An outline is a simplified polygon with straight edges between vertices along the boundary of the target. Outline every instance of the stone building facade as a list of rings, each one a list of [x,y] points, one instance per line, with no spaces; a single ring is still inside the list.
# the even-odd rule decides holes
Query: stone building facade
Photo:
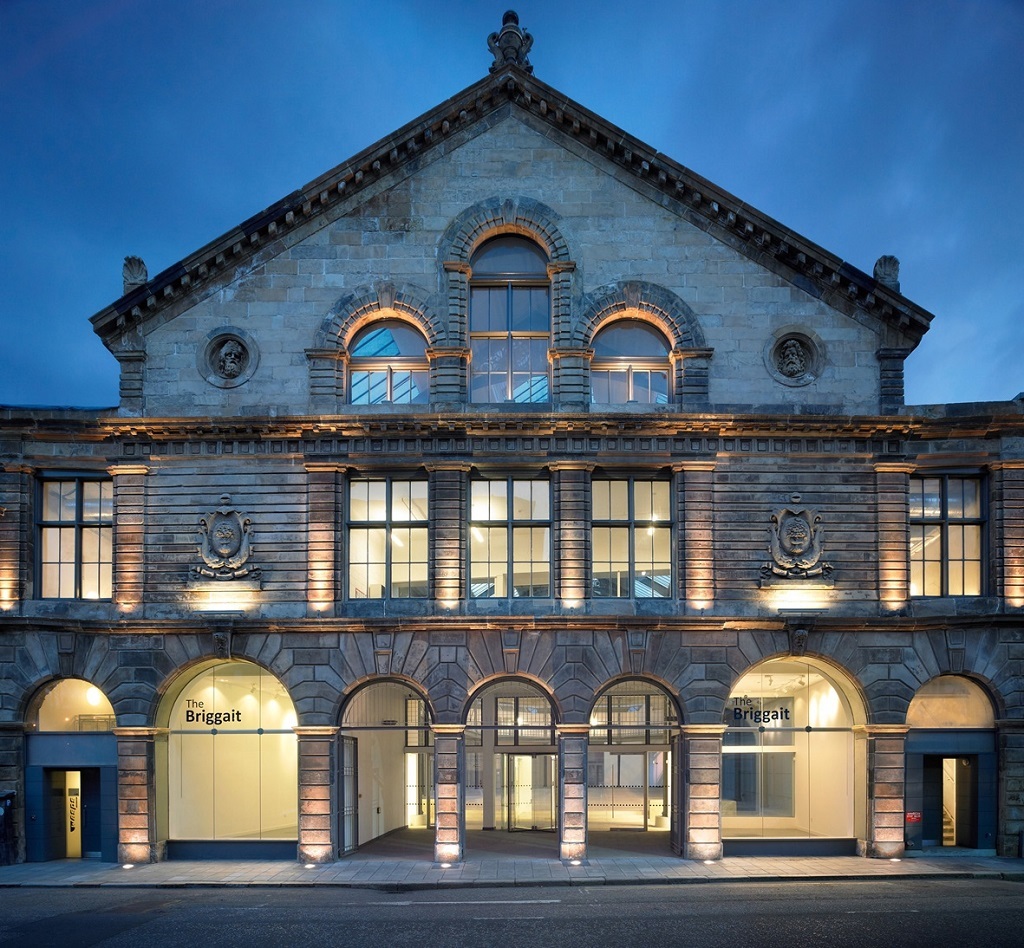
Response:
[[[88,855],[131,863],[193,855],[280,855],[327,862],[401,827],[432,833],[437,861],[461,860],[478,829],[550,831],[552,858],[584,859],[599,833],[626,828],[655,834],[686,859],[750,852],[854,852],[885,857],[941,846],[1016,855],[1024,820],[1024,419],[1021,402],[912,407],[903,404],[903,367],[933,318],[900,293],[896,259],[883,256],[869,276],[576,104],[532,75],[529,36],[510,15],[489,41],[496,60],[486,78],[151,279],[139,259],[125,261],[125,294],[92,320],[121,367],[121,404],[108,411],[0,409],[0,819],[9,860]]]

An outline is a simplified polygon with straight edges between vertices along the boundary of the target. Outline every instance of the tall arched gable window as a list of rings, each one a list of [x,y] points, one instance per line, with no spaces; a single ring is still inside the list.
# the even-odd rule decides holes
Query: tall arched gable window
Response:
[[[547,269],[547,257],[539,247],[527,239],[516,236],[498,236],[484,243],[471,259],[472,272],[469,320],[471,354],[470,398],[473,403],[515,402],[522,403],[546,402],[550,399],[548,359],[550,340],[550,285]]]
[[[429,373],[425,351],[427,342],[418,331],[400,320],[384,319],[373,323],[357,333],[350,347],[350,372],[349,399],[352,404],[373,405],[390,403],[409,404],[422,404],[429,401]]]
[[[670,396],[669,344],[658,330],[641,320],[632,317],[615,321],[598,332],[593,341],[594,354],[591,367],[591,384],[592,402],[596,404],[623,404],[630,402],[659,405],[668,403]]]

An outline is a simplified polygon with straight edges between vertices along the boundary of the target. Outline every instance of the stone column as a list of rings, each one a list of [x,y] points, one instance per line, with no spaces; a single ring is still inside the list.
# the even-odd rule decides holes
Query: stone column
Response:
[[[298,833],[297,860],[302,863],[326,863],[334,861],[339,850],[337,792],[336,777],[337,772],[336,739],[339,728],[327,726],[298,726],[293,728],[298,740]]]
[[[721,825],[721,805],[722,739],[726,725],[710,724],[681,725],[681,737],[676,743],[676,755],[679,761],[676,767],[676,821],[674,847],[687,859],[721,859],[723,852]]]
[[[866,741],[865,755],[867,774],[867,788],[864,837],[858,841],[858,851],[863,855],[876,858],[901,857],[905,849],[905,784],[906,762],[905,746],[908,727],[904,725],[873,724],[854,727],[855,738]]]
[[[114,522],[113,547],[114,551],[113,598],[123,613],[142,607],[145,600],[145,530],[146,478],[150,470],[147,466],[119,464],[107,469],[113,480]]]
[[[553,586],[561,606],[577,607],[588,595],[590,568],[590,474],[594,465],[581,462],[555,462],[549,467],[553,474],[554,581]]]
[[[875,464],[878,528],[878,574],[879,598],[884,608],[898,610],[905,606],[909,597],[909,530],[908,525],[909,475],[916,468],[904,462],[879,462]]]
[[[564,861],[584,861],[587,856],[587,761],[590,726],[581,725],[561,725],[557,727],[559,787],[559,858]]]
[[[112,730],[117,739],[118,837],[118,861],[123,864],[142,864],[162,861],[165,857],[166,841],[159,839],[155,764],[157,740],[166,740],[167,729],[147,727],[117,727]]]
[[[997,733],[998,772],[997,852],[999,856],[1024,858],[1022,843],[1024,831],[1024,720],[998,720],[996,724]]]
[[[339,529],[344,520],[345,510],[344,475],[348,468],[344,465],[327,462],[309,462],[305,465],[307,473],[308,544],[307,555],[307,610],[310,615],[332,617],[335,611],[335,604],[340,598],[338,561],[344,552],[340,542]]]
[[[675,518],[678,525],[677,538],[676,561],[680,566],[678,572],[678,594],[691,610],[700,611],[713,608],[715,599],[714,502],[713,476],[715,461],[688,461],[673,464],[674,482]]]
[[[449,864],[460,862],[464,859],[465,833],[464,792],[465,780],[465,725],[434,724],[432,728],[434,739],[436,827],[434,854],[435,862]]]
[[[466,538],[468,477],[471,465],[464,462],[427,462],[426,467],[429,474],[429,491],[431,562],[430,578],[433,598],[446,608],[454,608],[466,594]]]

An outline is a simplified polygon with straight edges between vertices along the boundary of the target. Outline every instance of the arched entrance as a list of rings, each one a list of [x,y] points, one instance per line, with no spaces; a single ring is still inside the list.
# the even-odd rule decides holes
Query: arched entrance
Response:
[[[470,702],[466,719],[465,744],[465,823],[467,831],[490,830],[555,833],[558,827],[558,769],[554,730],[555,714],[550,697],[537,685],[523,680],[501,680],[485,686]]]
[[[907,711],[906,772],[906,840],[909,853],[969,850],[995,852],[997,797],[997,760],[993,704],[980,686],[966,677],[949,675],[935,678],[919,688]]]
[[[274,675],[246,660],[206,664],[190,672],[162,701],[159,718],[169,729],[164,760],[158,759],[157,787],[166,787],[166,836],[170,858],[294,858],[298,827],[296,711],[286,688]]]
[[[406,828],[426,831],[434,825],[433,752],[429,707],[421,694],[404,682],[380,681],[367,684],[352,694],[345,706],[339,738],[339,848],[341,854],[351,853],[359,846],[396,830]]]
[[[856,791],[854,725],[864,721],[863,707],[853,686],[838,670],[804,659],[781,659],[765,662],[740,677],[725,707],[722,755],[722,832],[725,855],[777,852],[812,854],[855,852],[855,807]]]
[[[591,711],[587,775],[587,819],[591,845],[602,845],[597,834],[625,831],[664,833],[664,846],[669,844],[672,757],[670,747],[673,732],[679,721],[678,709],[672,697],[658,685],[641,680],[629,680],[616,683],[599,694]]]
[[[26,805],[26,857],[29,862],[69,858],[95,858],[113,862],[117,857],[117,747],[114,735],[115,713],[109,701],[99,688],[82,679],[60,679],[49,683],[37,692],[28,708],[25,781]]]

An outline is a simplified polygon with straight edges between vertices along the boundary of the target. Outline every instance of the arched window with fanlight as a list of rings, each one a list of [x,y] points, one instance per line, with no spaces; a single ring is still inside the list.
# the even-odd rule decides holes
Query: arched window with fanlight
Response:
[[[522,237],[504,235],[486,241],[471,259],[472,271],[469,320],[471,355],[470,397],[473,403],[517,402],[522,403],[547,402],[550,398],[548,351],[550,344],[550,283],[547,271],[547,257],[535,243]]]
[[[370,405],[389,404],[421,404],[429,402],[429,373],[426,355],[426,340],[416,329],[399,320],[386,319],[375,322],[358,332],[349,348],[350,366],[349,401],[353,404]]]
[[[592,402],[596,404],[624,404],[630,402],[654,405],[668,404],[671,395],[670,384],[669,345],[664,335],[650,324],[636,318],[625,318],[617,321],[600,330],[594,338],[591,371]]]

